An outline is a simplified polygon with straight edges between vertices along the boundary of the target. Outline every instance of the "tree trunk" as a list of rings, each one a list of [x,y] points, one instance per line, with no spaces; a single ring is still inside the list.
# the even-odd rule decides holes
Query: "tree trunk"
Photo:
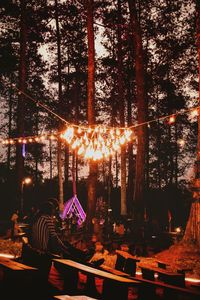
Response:
[[[118,0],[118,26],[117,30],[118,46],[117,52],[118,70],[118,95],[120,119],[120,126],[123,127],[125,126],[124,109],[124,92],[123,79],[123,75],[122,46],[122,39],[121,34],[122,36],[121,29],[122,24],[121,9],[121,0]],[[122,145],[121,148],[121,215],[126,215],[127,213],[126,198],[126,146]]]
[[[50,180],[52,180],[53,176],[53,168],[52,153],[52,141],[50,138],[49,143],[49,164],[50,176]]]
[[[61,64],[61,44],[60,33],[58,15],[58,2],[59,1],[55,0],[55,12],[56,30],[57,50],[57,60],[58,80],[58,94],[59,110],[61,115],[63,115],[63,108],[62,89],[62,83]],[[59,205],[61,212],[62,210],[64,205],[64,201],[63,182],[63,174],[62,170],[63,166],[62,161],[62,144],[61,140],[58,140],[57,147],[57,157],[58,175],[59,195],[58,194],[59,201]],[[60,124],[60,129],[62,129],[62,127]]]
[[[19,94],[17,112],[17,132],[19,137],[24,135],[24,106],[25,98],[23,92],[25,92],[26,82],[26,73],[27,75],[26,67],[27,35],[26,18],[26,14],[25,12],[26,8],[25,1],[21,0],[20,5],[21,14],[20,21],[20,53],[19,76],[19,90],[21,91]],[[20,209],[22,214],[23,214],[22,200],[22,183],[24,175],[24,159],[22,153],[23,145],[17,142],[16,147],[16,164],[17,186],[17,205]]]
[[[191,206],[189,218],[186,227],[185,233],[183,239],[185,241],[191,242],[195,243],[199,248],[200,246],[200,177],[200,124],[200,111],[199,109],[198,120],[198,131],[197,152],[196,173],[196,177],[193,184],[194,189],[193,196],[193,202]],[[199,64],[199,105],[200,103],[200,5],[199,1],[196,1],[196,20],[197,42],[198,60]]]
[[[199,76],[199,106],[200,104],[200,4],[198,0],[196,2],[196,22],[197,40],[197,44],[198,58]],[[198,119],[198,137],[197,154],[197,160],[200,161],[200,110],[199,108]]]
[[[133,204],[134,184],[134,173],[135,165],[133,153],[133,141],[130,141],[128,144],[128,171],[127,190],[127,208],[129,215],[132,215],[133,211]],[[132,104],[134,99],[133,98],[133,93],[131,93],[131,85],[129,80],[128,84],[127,99],[127,120],[129,128],[132,124]],[[129,73],[131,71],[130,69]]]
[[[73,195],[77,195],[76,180],[76,153],[77,152],[73,151],[72,156],[72,179],[73,191]]]
[[[11,88],[10,86],[9,101],[9,112],[8,129],[8,136],[11,137],[12,125],[12,109],[13,101],[12,97],[13,99],[12,84],[12,75],[10,81]],[[12,145],[8,144],[7,161],[7,168],[8,172],[10,170],[11,156],[11,146]],[[10,172],[6,173],[9,174],[9,173]]]
[[[195,243],[199,248],[200,246],[200,204],[197,199],[197,202],[193,202],[191,206],[190,213],[186,228],[185,233],[183,239],[183,241],[190,243]]]
[[[68,188],[69,184],[69,147],[66,143],[65,145],[64,152],[65,152],[65,156],[64,173],[65,183],[65,187]],[[67,75],[68,77],[70,73],[70,69],[69,54],[69,47],[68,45],[67,52],[68,61],[67,68]],[[70,87],[70,81],[68,80],[66,87],[66,94],[69,95]],[[67,101],[66,106],[70,105],[69,104],[68,98],[66,101]],[[67,120],[67,115],[66,118]]]
[[[108,199],[107,204],[108,202],[108,208],[111,208],[111,193],[113,184],[112,179],[112,157],[109,157],[109,162],[108,177],[108,192],[107,196],[108,194]]]
[[[69,179],[69,147],[66,143],[65,146],[64,150],[65,154],[64,153],[65,157],[64,171],[65,185],[68,189]]]
[[[119,173],[118,158],[118,154],[119,153],[115,152],[115,188],[118,188],[119,178]]]
[[[140,28],[137,18],[135,0],[128,0],[129,7],[130,13],[130,20],[134,38],[135,54],[135,61],[136,83],[136,94],[138,113],[138,125],[146,121],[147,107],[145,100],[145,89],[144,70],[143,53],[142,40]],[[134,195],[135,213],[135,217],[139,222],[143,222],[144,214],[144,186],[145,186],[144,182],[145,176],[144,177],[145,171],[144,167],[145,165],[145,154],[147,138],[146,135],[146,125],[141,125],[137,127],[137,152],[136,161],[135,184]]]
[[[58,191],[59,207],[60,211],[64,210],[63,209],[64,203],[63,197],[64,199],[63,186],[63,182],[62,165],[62,144],[60,139],[58,139],[57,144],[57,160],[58,176]]]
[[[93,0],[87,0],[87,24],[88,46],[88,78],[87,93],[88,91],[87,99],[87,103],[88,123],[91,127],[95,122],[95,93],[95,53],[94,40],[93,17]],[[94,218],[96,206],[96,195],[97,173],[97,162],[91,160],[89,163],[88,189],[87,215],[86,222],[87,231],[91,234],[93,232],[93,228],[92,219]]]

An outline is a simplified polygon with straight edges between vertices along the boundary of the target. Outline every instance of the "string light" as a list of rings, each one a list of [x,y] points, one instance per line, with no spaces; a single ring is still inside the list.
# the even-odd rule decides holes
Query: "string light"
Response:
[[[3,139],[4,138],[0,138],[0,142],[4,145],[9,145],[17,143],[25,144],[29,143],[38,142],[42,143],[45,140],[55,140],[60,138],[70,145],[72,149],[77,150],[78,155],[82,155],[86,158],[95,160],[99,160],[107,157],[114,154],[115,152],[120,150],[121,146],[131,141],[136,140],[136,137],[134,133],[134,128],[141,126],[147,125],[149,127],[154,122],[166,120],[168,121],[168,124],[173,124],[176,120],[176,116],[180,114],[186,113],[190,113],[191,117],[198,115],[198,111],[200,107],[191,108],[179,111],[175,113],[141,123],[137,124],[127,127],[111,127],[102,125],[86,126],[79,125],[75,124],[71,124],[54,112],[44,104],[34,99],[22,91],[16,88],[20,94],[22,94],[28,99],[34,102],[38,106],[40,106],[44,109],[64,122],[67,127],[65,131],[63,132],[51,134],[44,134],[37,136],[24,137]],[[184,146],[184,141],[180,139],[177,143],[182,147]]]
[[[175,123],[176,117],[175,119],[175,115],[173,115],[169,117],[168,123],[171,124]]]
[[[184,147],[185,145],[185,141],[182,139],[180,139],[176,142],[178,143],[180,147]]]

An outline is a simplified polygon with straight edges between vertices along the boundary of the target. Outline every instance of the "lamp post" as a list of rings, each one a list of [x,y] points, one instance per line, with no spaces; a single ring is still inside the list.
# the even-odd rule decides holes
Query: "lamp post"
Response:
[[[24,200],[23,198],[24,194],[23,196],[24,192],[24,185],[28,185],[31,184],[32,180],[30,177],[27,177],[22,180],[21,189],[21,213],[23,217],[24,204]]]

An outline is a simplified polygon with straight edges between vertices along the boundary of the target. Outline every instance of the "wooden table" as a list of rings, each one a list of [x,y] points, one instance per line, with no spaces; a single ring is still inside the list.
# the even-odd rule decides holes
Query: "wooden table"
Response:
[[[66,291],[71,294],[77,294],[78,276],[78,271],[85,273],[87,276],[87,280],[86,285],[85,294],[92,297],[99,297],[99,296],[96,290],[95,283],[95,277],[103,279],[103,291],[100,299],[115,299],[117,294],[119,300],[128,300],[128,287],[131,285],[138,287],[140,286],[140,282],[135,280],[110,273],[106,271],[94,268],[71,260],[63,259],[54,259],[53,261],[55,266],[64,276],[64,292]]]
[[[26,271],[24,270],[29,271],[36,271],[37,269],[38,268],[31,267],[21,263],[13,260],[11,259],[0,257],[0,266],[4,268],[4,269],[16,271],[23,271],[21,270]]]
[[[168,284],[180,286],[184,287],[185,285],[185,274],[181,273],[173,272],[166,269],[151,266],[143,265],[139,265],[142,271],[142,274],[143,278],[147,279],[154,280],[155,276],[155,273],[157,273],[160,279],[164,282]]]
[[[196,299],[194,300],[200,299],[200,289],[199,291],[194,289],[194,287],[192,290],[192,286],[191,284],[191,288],[186,288],[173,285],[167,284],[163,282],[145,279],[137,276],[138,277],[133,277],[128,274],[109,267],[102,265],[101,268],[103,268],[109,272],[113,273],[114,274],[127,277],[140,281],[142,285],[140,291],[140,300],[145,299],[143,300],[150,299],[157,299],[156,290],[158,288],[163,290],[163,299],[182,299],[189,300]]]
[[[2,272],[2,278],[0,283],[1,285],[1,293],[5,295],[3,299],[33,299],[32,297],[36,296],[36,290],[38,279],[38,269],[34,268],[13,260],[6,258],[2,258],[1,256],[0,261],[0,268]]]

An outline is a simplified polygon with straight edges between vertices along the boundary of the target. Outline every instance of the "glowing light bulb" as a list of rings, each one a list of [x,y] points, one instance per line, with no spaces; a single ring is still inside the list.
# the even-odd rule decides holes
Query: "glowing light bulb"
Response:
[[[117,127],[116,131],[116,135],[119,136],[121,132],[120,131]]]
[[[78,155],[82,154],[85,150],[84,146],[82,145],[78,150],[77,154],[78,152]]]
[[[63,137],[69,144],[71,142],[74,136],[74,127],[68,127],[67,130],[63,133]]]
[[[179,146],[183,147],[185,145],[185,141],[182,139],[181,139],[176,142],[180,145]]]
[[[79,134],[82,133],[82,129],[79,127],[77,131]]]
[[[125,137],[123,136],[121,137],[120,138],[120,143],[122,146],[125,142]]]
[[[174,116],[170,116],[168,122],[169,124],[173,124],[175,121],[175,116],[173,115]]]
[[[198,109],[193,109],[195,110],[192,110],[190,114],[190,118],[193,118],[198,116]]]

